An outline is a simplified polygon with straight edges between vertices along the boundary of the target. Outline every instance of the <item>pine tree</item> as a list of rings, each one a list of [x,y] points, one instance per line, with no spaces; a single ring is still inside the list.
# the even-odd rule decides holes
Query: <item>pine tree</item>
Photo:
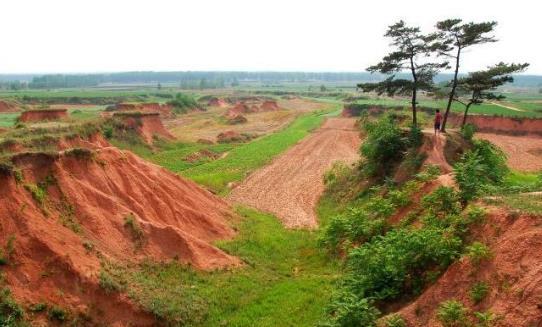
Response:
[[[407,26],[403,20],[390,26],[384,36],[393,39],[391,44],[395,49],[383,58],[381,62],[376,65],[370,67],[366,70],[373,73],[378,72],[383,74],[392,75],[381,82],[375,83],[363,83],[356,85],[365,92],[376,91],[379,95],[385,93],[390,96],[399,95],[411,95],[412,119],[413,125],[417,125],[417,99],[418,91],[422,90],[429,91],[433,90],[433,79],[439,68],[445,67],[445,64],[427,61],[427,57],[429,57],[433,50],[432,44],[436,37],[436,35],[427,36],[422,34],[419,28]],[[410,71],[412,79],[402,79],[396,78],[395,73],[402,71],[406,70]]]
[[[448,95],[448,100],[441,127],[441,131],[445,132],[446,123],[456,91],[458,83],[458,76],[462,52],[467,48],[475,45],[498,41],[494,37],[487,34],[492,32],[497,24],[496,22],[488,22],[476,23],[472,22],[463,24],[461,19],[447,19],[436,24],[438,31],[434,36],[439,40],[432,44],[433,48],[439,55],[451,60],[454,62],[454,74],[453,79],[450,83],[450,91]]]
[[[485,70],[469,73],[468,77],[460,78],[457,83],[459,92],[469,96],[465,99],[463,99],[459,96],[454,96],[453,100],[464,105],[465,109],[462,124],[463,127],[466,122],[469,109],[473,104],[476,105],[483,103],[484,100],[501,100],[506,97],[501,94],[495,93],[495,90],[506,83],[513,82],[513,78],[511,74],[524,71],[529,65],[528,63],[518,64],[506,64],[502,62],[498,64],[490,67]]]

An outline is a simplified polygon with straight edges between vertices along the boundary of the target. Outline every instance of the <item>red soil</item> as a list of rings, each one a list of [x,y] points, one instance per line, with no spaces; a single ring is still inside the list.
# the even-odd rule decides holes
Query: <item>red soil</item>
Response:
[[[129,263],[148,259],[160,261],[176,260],[200,269],[213,269],[239,265],[240,261],[211,245],[216,240],[232,237],[234,232],[227,222],[232,213],[226,203],[194,183],[146,162],[129,152],[124,152],[112,147],[97,148],[94,159],[78,159],[63,152],[57,157],[40,154],[18,154],[13,159],[13,163],[23,171],[24,183],[18,184],[13,176],[0,176],[0,245],[4,246],[11,235],[15,237],[14,250],[9,259],[9,265],[3,267],[7,283],[17,300],[25,304],[44,302],[70,308],[74,312],[88,314],[95,324],[124,326],[128,325],[147,326],[154,325],[153,317],[143,312],[124,295],[116,293],[106,294],[98,282],[101,261]],[[48,187],[46,199],[41,206],[23,186],[35,184],[44,180],[48,176],[54,176],[55,182]],[[132,217],[141,231],[138,240],[124,222],[127,217]],[[70,219],[81,227],[78,233],[64,226]],[[92,249],[85,249],[84,244],[92,244]]]
[[[208,105],[208,106],[215,107],[225,107],[228,105],[227,102],[222,99],[218,98],[213,98],[209,100]]]
[[[520,135],[531,134],[542,135],[542,119],[530,118],[516,118],[496,116],[476,115],[469,115],[467,118],[467,123],[474,124],[479,132],[484,132],[501,134]],[[460,126],[463,117],[460,115],[454,114],[449,117],[450,126],[455,127]]]
[[[251,138],[249,136],[241,134],[239,132],[231,130],[230,130],[217,134],[217,142],[221,143],[242,142],[247,141]]]
[[[127,126],[136,130],[143,138],[148,144],[152,144],[154,139],[155,135],[171,140],[176,138],[164,127],[162,122],[158,113],[134,113],[133,115],[129,114],[124,114],[120,115],[116,114],[113,116],[116,118],[120,118]]]
[[[508,165],[512,168],[516,170],[534,172],[542,170],[542,138],[534,136],[515,136],[501,135],[486,133],[476,133],[474,137],[487,140],[499,147],[507,154]]]
[[[276,101],[266,100],[268,101],[265,101],[261,104],[260,109],[262,111],[275,111],[280,110]]]
[[[539,326],[542,320],[541,302],[542,296],[542,253],[540,249],[542,245],[542,228],[540,224],[540,217],[534,217],[523,215],[517,217],[512,214],[508,214],[501,210],[493,210],[489,215],[485,224],[476,233],[476,238],[481,239],[490,246],[494,257],[478,267],[474,266],[468,259],[464,258],[454,264],[431,286],[418,298],[399,312],[411,326],[441,326],[436,317],[436,312],[439,304],[443,301],[451,299],[459,300],[472,311],[490,311],[500,318],[495,322],[494,326]],[[487,297],[477,305],[469,297],[469,291],[473,284],[480,281],[487,283],[490,287],[490,291]]]
[[[19,109],[17,105],[12,102],[1,100],[0,101],[0,113],[17,112],[19,111]]]
[[[446,145],[446,138],[443,134],[439,134],[435,135],[432,131],[424,131],[424,142],[420,150],[422,152],[427,154],[427,158],[424,162],[425,165],[435,165],[439,167],[442,174],[447,174],[452,171],[452,167],[447,161],[444,154],[444,149]]]
[[[116,111],[124,111],[135,112],[133,111],[148,113],[158,113],[165,118],[169,118],[173,116],[172,106],[167,104],[151,103],[118,103],[115,107]]]
[[[233,107],[226,111],[225,117],[230,118],[240,114],[245,114],[250,113],[272,111],[276,111],[280,109],[276,101],[269,100],[265,100],[260,105],[259,102],[249,102],[251,103],[243,102],[239,102]]]
[[[60,120],[68,117],[67,109],[46,109],[42,110],[30,110],[23,112],[19,118],[20,122],[36,122],[45,121]]]

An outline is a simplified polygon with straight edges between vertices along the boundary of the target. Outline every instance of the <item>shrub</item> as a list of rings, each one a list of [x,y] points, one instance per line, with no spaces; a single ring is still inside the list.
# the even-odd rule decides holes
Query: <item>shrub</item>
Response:
[[[436,178],[441,174],[440,167],[436,165],[427,165],[423,171],[419,173],[415,176],[417,180],[424,182],[430,181],[435,179]]]
[[[0,289],[0,326],[13,326],[18,321],[22,319],[24,314],[23,308],[12,298],[11,292],[9,288]]]
[[[370,297],[376,300],[392,299],[400,295],[412,291],[413,285],[423,283],[428,267],[445,268],[458,256],[462,243],[460,239],[446,232],[446,230],[435,228],[424,228],[415,230],[403,229],[393,230],[382,236],[375,237],[369,242],[351,251],[349,255],[349,268],[351,273],[348,282],[349,286],[359,297]]]
[[[416,125],[411,125],[410,128],[410,132],[408,138],[408,146],[412,148],[417,148],[421,146],[423,142],[423,133],[420,127]]]
[[[491,249],[486,245],[480,242],[474,242],[469,246],[467,248],[467,255],[470,259],[474,266],[478,266],[482,261],[491,259],[492,255]]]
[[[174,112],[177,113],[186,113],[189,109],[194,108],[199,108],[199,106],[197,102],[194,97],[191,96],[183,93],[177,93],[174,99],[169,101],[168,104],[172,105],[174,108]]]
[[[468,311],[461,302],[454,300],[449,300],[440,304],[437,313],[437,317],[444,327],[465,327],[469,325],[469,322],[467,317]]]
[[[510,172],[506,164],[506,157],[503,152],[488,141],[483,140],[474,142],[474,148],[463,155],[462,159],[454,166],[454,176],[460,190],[460,195],[464,203],[479,196],[484,186],[489,185],[498,185],[503,183],[505,176]]]
[[[477,304],[483,300],[487,295],[489,291],[489,287],[487,283],[483,282],[476,282],[472,287],[469,292],[471,300],[476,304]]]
[[[461,134],[464,139],[468,141],[471,141],[476,131],[476,126],[472,124],[465,124],[461,129]]]
[[[497,317],[491,312],[489,311],[485,311],[487,312],[475,312],[474,314],[478,321],[477,327],[492,327],[497,319]]]
[[[388,327],[407,327],[406,323],[400,314],[390,314],[385,320],[385,326]]]
[[[459,195],[455,192],[453,188],[441,186],[431,193],[423,197],[422,202],[423,206],[432,214],[439,216],[454,214],[458,214],[461,209],[459,202]]]
[[[90,149],[84,148],[73,148],[66,151],[65,150],[65,155],[71,157],[73,157],[79,160],[84,160],[89,161],[93,159],[95,155],[94,151]]]
[[[136,218],[132,212],[125,217],[124,222],[124,226],[129,229],[133,239],[138,247],[141,246],[144,240],[144,233],[137,221]]]
[[[391,116],[386,115],[376,122],[365,122],[364,127],[367,134],[365,141],[362,145],[360,151],[365,160],[364,163],[364,169],[368,175],[382,177],[388,175],[395,164],[402,157],[407,146],[407,141],[403,138],[401,130]]]
[[[68,312],[64,309],[58,306],[52,306],[48,311],[48,316],[50,320],[55,320],[59,322],[65,322],[68,317]]]
[[[332,217],[329,223],[323,231],[320,241],[323,246],[334,252],[340,251],[342,245],[354,243],[359,244],[363,243],[369,240],[374,236],[383,234],[387,227],[385,220],[380,218],[371,217],[366,210],[359,208],[350,208],[346,213]]]
[[[116,281],[115,281],[113,277],[105,271],[101,270],[99,274],[99,284],[105,291],[108,294],[115,292],[118,292],[122,290],[122,285]]]
[[[35,312],[35,313],[39,312],[43,312],[47,310],[47,306],[48,307],[46,303],[41,302],[39,303],[38,303],[31,305],[29,309],[31,312]]]
[[[355,326],[359,326],[372,327],[376,325],[376,320],[380,314],[379,310],[375,308],[369,300],[364,298],[359,298],[353,294],[349,293],[343,293],[335,299],[331,305],[331,313],[332,317],[329,326],[339,327],[348,326],[354,327]]]

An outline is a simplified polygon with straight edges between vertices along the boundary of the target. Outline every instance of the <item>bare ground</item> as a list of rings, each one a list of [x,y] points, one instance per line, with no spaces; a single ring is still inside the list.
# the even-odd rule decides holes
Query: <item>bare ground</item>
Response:
[[[513,169],[521,171],[535,172],[541,170],[542,170],[542,138],[535,136],[512,136],[487,133],[476,133],[477,138],[488,140],[503,150],[508,155],[508,165]]]
[[[229,199],[276,215],[288,228],[316,228],[318,224],[315,209],[318,201],[324,190],[323,175],[335,161],[344,161],[352,164],[359,158],[358,151],[360,144],[359,130],[354,127],[356,119],[346,118],[328,118],[321,128],[276,159],[269,165],[253,173],[241,184],[231,191]]]

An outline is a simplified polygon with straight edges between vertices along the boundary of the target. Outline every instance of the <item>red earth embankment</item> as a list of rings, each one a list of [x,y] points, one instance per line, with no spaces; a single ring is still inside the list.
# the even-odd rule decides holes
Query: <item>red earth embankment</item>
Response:
[[[240,265],[240,261],[215,247],[212,242],[234,236],[234,232],[228,223],[232,213],[228,204],[197,185],[135,156],[112,147],[103,147],[90,152],[83,150],[67,150],[56,155],[24,153],[15,155],[11,162],[23,174],[16,177],[1,169],[0,182],[0,244],[9,262],[1,268],[5,274],[5,282],[19,302],[28,305],[42,302],[67,308],[74,314],[84,314],[92,319],[92,325],[128,325],[149,326],[155,324],[153,317],[144,312],[124,295],[116,292],[109,294],[100,286],[99,278],[103,262],[133,263],[145,260],[162,261],[176,260],[200,269],[213,269]],[[12,250],[7,250],[8,242],[12,242]]]
[[[164,126],[160,118],[160,113],[127,112],[116,113],[112,116],[119,119],[128,127],[137,131],[148,144],[152,144],[154,140],[155,135],[161,137],[171,140],[175,138]]]
[[[223,99],[218,98],[214,97],[209,100],[207,105],[211,107],[225,107],[228,105],[226,101]]]
[[[477,131],[487,133],[492,133],[514,135],[522,135],[533,134],[542,136],[542,119],[538,118],[520,118],[496,116],[480,115],[469,115],[467,118],[467,123],[472,124],[476,126]],[[461,115],[454,114],[449,117],[450,126],[455,127],[459,127],[463,118]]]
[[[19,111],[19,109],[18,105],[10,101],[0,100],[0,113],[4,113],[17,112]]]
[[[262,102],[238,102],[235,106],[231,108],[224,114],[226,118],[231,118],[241,114],[244,114],[260,112],[276,111],[280,109],[276,101],[272,100],[266,100]]]
[[[49,121],[60,120],[68,117],[67,109],[44,109],[42,110],[32,110],[24,111],[19,118],[19,121],[24,122],[32,122]]]
[[[464,258],[455,263],[431,286],[419,297],[399,312],[405,319],[409,326],[442,326],[436,316],[438,307],[441,302],[451,299],[459,300],[471,311],[485,312],[489,311],[498,317],[491,326],[539,326],[541,321],[542,275],[542,228],[540,224],[540,217],[524,215],[509,214],[500,209],[493,209],[487,218],[487,222],[475,233],[476,237],[490,246],[493,254],[491,259],[482,262],[479,266],[475,265],[468,259]],[[474,303],[470,296],[470,290],[476,282],[485,282],[489,287],[488,295],[478,304]]]
[[[169,118],[173,116],[173,107],[167,104],[153,103],[119,103],[114,106],[114,111],[127,112],[135,112],[154,113],[158,113],[165,118]]]

